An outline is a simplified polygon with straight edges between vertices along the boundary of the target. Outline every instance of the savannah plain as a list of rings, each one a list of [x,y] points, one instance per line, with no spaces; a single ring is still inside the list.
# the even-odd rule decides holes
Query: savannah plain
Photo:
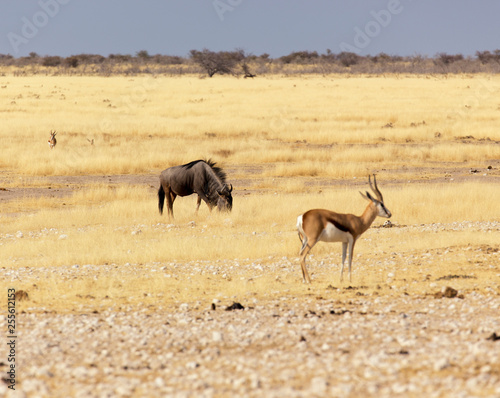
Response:
[[[320,396],[345,397],[500,397],[500,215],[500,78],[496,75],[265,75],[250,79],[230,77],[170,76],[16,76],[8,71],[0,77],[1,150],[0,165],[0,307],[6,308],[8,288],[25,291],[29,297],[17,301],[16,391],[8,390],[6,382],[0,383],[0,395],[11,397],[223,397],[246,396],[285,397]],[[385,219],[377,219],[355,246],[352,281],[340,282],[341,244],[318,243],[306,260],[313,283],[303,285],[298,256],[300,245],[295,226],[297,216],[314,207],[361,215],[367,204],[358,192],[368,190],[368,176],[374,172],[387,207],[392,213],[391,226],[384,226]],[[203,158],[217,161],[234,187],[232,213],[210,212],[204,203],[196,215],[196,196],[176,199],[173,219],[158,214],[159,172],[168,167]],[[0,344],[0,369],[4,375],[8,368],[6,344]],[[51,129],[57,131],[57,146],[51,150],[47,144]],[[236,301],[245,308],[225,311]],[[0,320],[5,336],[6,318]]]

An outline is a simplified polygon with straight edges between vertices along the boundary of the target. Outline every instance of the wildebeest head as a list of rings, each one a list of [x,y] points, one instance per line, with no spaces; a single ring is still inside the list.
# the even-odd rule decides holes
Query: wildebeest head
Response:
[[[231,211],[232,209],[232,203],[233,201],[231,193],[233,189],[233,187],[231,183],[229,188],[225,183],[222,188],[220,190],[216,190],[219,196],[217,203],[217,206],[219,211]]]

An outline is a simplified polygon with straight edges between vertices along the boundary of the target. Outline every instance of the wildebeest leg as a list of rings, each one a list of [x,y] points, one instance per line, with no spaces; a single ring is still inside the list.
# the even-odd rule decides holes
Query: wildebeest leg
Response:
[[[197,195],[198,194],[197,204],[198,202],[198,208],[201,202],[201,198],[206,203],[210,210],[210,211],[212,210],[212,206],[208,198],[204,193],[204,192],[200,190],[201,191],[196,191]]]
[[[197,199],[197,203],[196,212],[197,213],[201,204],[201,202],[202,198],[198,195]],[[213,207],[207,202],[207,206],[209,207],[210,212],[211,212]]]
[[[168,208],[168,212],[169,216],[174,217],[173,212],[173,204],[175,200],[176,196],[176,195],[169,187],[166,193],[167,203]]]

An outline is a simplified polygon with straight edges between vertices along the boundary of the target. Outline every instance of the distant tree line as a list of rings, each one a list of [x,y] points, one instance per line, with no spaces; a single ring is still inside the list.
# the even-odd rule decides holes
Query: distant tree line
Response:
[[[156,54],[151,56],[145,49],[133,55],[113,54],[106,56],[91,54],[72,55],[68,57],[52,56],[42,56],[31,52],[29,56],[16,58],[9,54],[0,54],[0,74],[6,72],[6,67],[11,67],[15,74],[97,74],[101,75],[150,73],[155,74],[175,74],[198,73],[211,77],[217,74],[251,77],[261,74],[336,73],[370,74],[401,73],[427,74],[432,73],[500,73],[500,50],[488,51],[477,51],[475,56],[464,56],[460,54],[439,53],[432,57],[418,55],[410,56],[389,55],[384,53],[363,56],[350,52],[333,53],[329,50],[322,54],[315,51],[300,51],[276,58],[271,58],[269,54],[255,55],[246,53],[240,49],[216,52],[205,49],[201,50],[191,50],[187,57]]]

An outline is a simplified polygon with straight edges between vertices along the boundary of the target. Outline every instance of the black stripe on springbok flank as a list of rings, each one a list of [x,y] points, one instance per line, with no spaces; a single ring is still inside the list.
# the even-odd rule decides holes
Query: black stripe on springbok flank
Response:
[[[344,232],[350,232],[348,228],[338,222],[334,220],[330,220],[330,222],[332,222],[335,227]]]
[[[343,224],[342,224],[336,220],[332,219],[328,219],[328,222],[332,223],[335,227],[341,231],[349,233],[352,235],[354,235],[352,230],[347,226]]]

